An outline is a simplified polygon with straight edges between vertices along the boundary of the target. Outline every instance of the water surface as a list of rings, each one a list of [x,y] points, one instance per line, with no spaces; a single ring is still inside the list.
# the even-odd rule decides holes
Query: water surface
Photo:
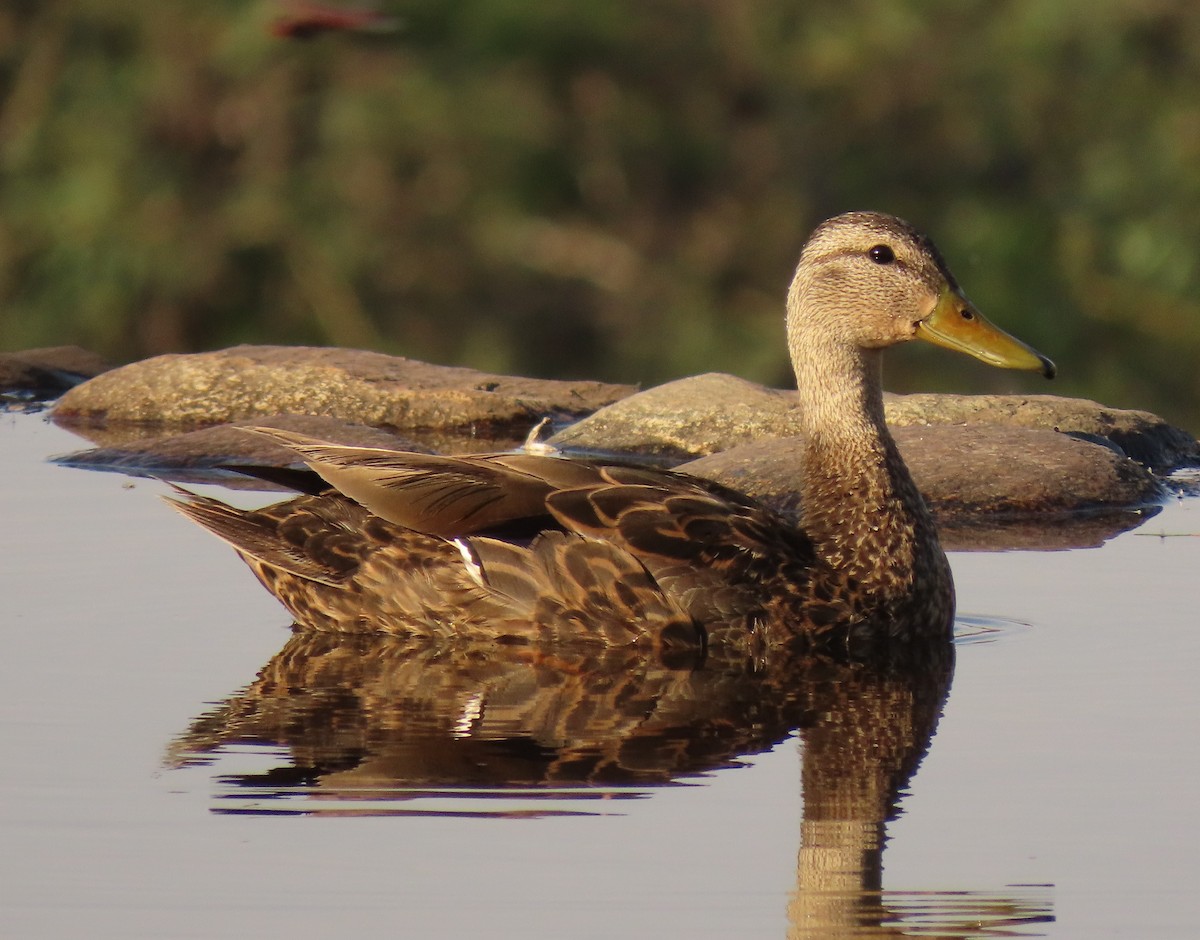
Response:
[[[226,547],[167,509],[158,483],[47,465],[45,456],[79,448],[81,442],[33,415],[0,415],[3,658],[0,662],[0,935],[18,937],[317,937],[367,931],[414,937],[920,936],[1187,937],[1197,921],[1197,693],[1200,505],[1175,500],[1143,525],[1093,550],[952,554],[962,620],[952,683],[909,695],[887,676],[798,675],[746,685],[597,662],[538,663],[539,689],[518,663],[413,661],[406,654],[289,647],[288,618]]]

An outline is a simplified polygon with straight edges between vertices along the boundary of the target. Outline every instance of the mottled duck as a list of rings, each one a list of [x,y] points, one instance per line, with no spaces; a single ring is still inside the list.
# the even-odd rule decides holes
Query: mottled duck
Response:
[[[244,511],[195,495],[176,504],[184,513],[230,543],[304,630],[522,642],[575,641],[653,649],[716,650],[754,655],[777,645],[852,647],[950,639],[955,589],[931,517],[886,427],[881,390],[882,349],[917,338],[964,352],[996,366],[1055,373],[1051,361],[989,324],[964,296],[933,243],[904,221],[880,213],[852,212],[830,219],[817,227],[805,245],[787,298],[787,334],[804,434],[797,439],[795,458],[802,501],[798,523],[722,485],[676,472],[526,453],[448,457],[339,445],[279,430],[259,430],[301,456],[327,487],[260,510]]]

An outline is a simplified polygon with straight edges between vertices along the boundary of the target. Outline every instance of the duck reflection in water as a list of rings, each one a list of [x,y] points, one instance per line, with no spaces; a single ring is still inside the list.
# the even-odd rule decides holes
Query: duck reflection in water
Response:
[[[432,801],[443,814],[457,802],[469,805],[463,815],[479,815],[477,794],[510,794],[495,814],[520,816],[572,811],[572,803],[623,788],[662,785],[731,766],[797,735],[802,744],[803,813],[795,888],[787,910],[794,937],[853,928],[872,936],[904,935],[905,914],[881,892],[884,829],[931,741],[954,670],[951,644],[933,644],[904,656],[851,661],[824,656],[773,655],[754,661],[711,661],[686,667],[629,649],[452,644],[296,633],[249,687],[199,719],[171,746],[170,761],[175,767],[219,760],[223,748],[256,744],[286,749],[289,761],[266,772],[223,777],[234,812],[404,814]],[[1037,921],[1047,916],[1044,906],[1026,899],[989,896],[955,898],[947,927],[985,923]],[[927,899],[915,915],[927,925],[937,904]],[[244,808],[238,790],[253,794],[252,808]]]

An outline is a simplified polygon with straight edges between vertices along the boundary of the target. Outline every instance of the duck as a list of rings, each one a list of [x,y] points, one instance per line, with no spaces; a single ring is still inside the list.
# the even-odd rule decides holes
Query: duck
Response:
[[[172,501],[177,509],[231,545],[265,587],[282,602],[297,630],[514,644],[577,643],[664,651],[721,651],[757,657],[774,648],[859,650],[917,642],[949,643],[955,606],[953,579],[933,521],[883,418],[882,357],[884,349],[917,339],[964,353],[997,367],[1055,374],[1054,362],[987,321],[966,297],[933,242],[909,223],[881,212],[847,212],[818,224],[804,245],[786,300],[786,340],[797,383],[801,435],[794,440],[801,502],[798,517],[786,517],[724,485],[676,471],[532,452],[448,456],[344,445],[274,428],[251,429],[285,446],[316,473],[306,492],[263,509],[245,510],[187,491]]]

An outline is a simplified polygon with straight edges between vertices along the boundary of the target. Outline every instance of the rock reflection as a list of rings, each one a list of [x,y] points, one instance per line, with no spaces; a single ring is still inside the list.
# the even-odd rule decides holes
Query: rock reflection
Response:
[[[169,762],[179,767],[240,744],[272,745],[287,750],[286,766],[226,777],[227,783],[269,795],[301,790],[308,799],[304,811],[394,812],[396,803],[437,794],[553,794],[560,808],[564,799],[615,795],[611,788],[660,785],[732,765],[797,733],[802,744],[803,819],[794,892],[788,905],[790,936],[902,936],[929,928],[933,904],[911,903],[924,895],[894,896],[880,892],[885,826],[929,744],[950,684],[954,651],[946,645],[883,661],[847,662],[809,656],[746,662],[669,663],[625,650],[483,645],[441,646],[390,639],[295,634],[250,686],[195,722],[170,748]],[[982,924],[1032,923],[1047,918],[1044,904],[1014,898],[958,894],[946,917],[932,916],[943,936],[980,936]]]

